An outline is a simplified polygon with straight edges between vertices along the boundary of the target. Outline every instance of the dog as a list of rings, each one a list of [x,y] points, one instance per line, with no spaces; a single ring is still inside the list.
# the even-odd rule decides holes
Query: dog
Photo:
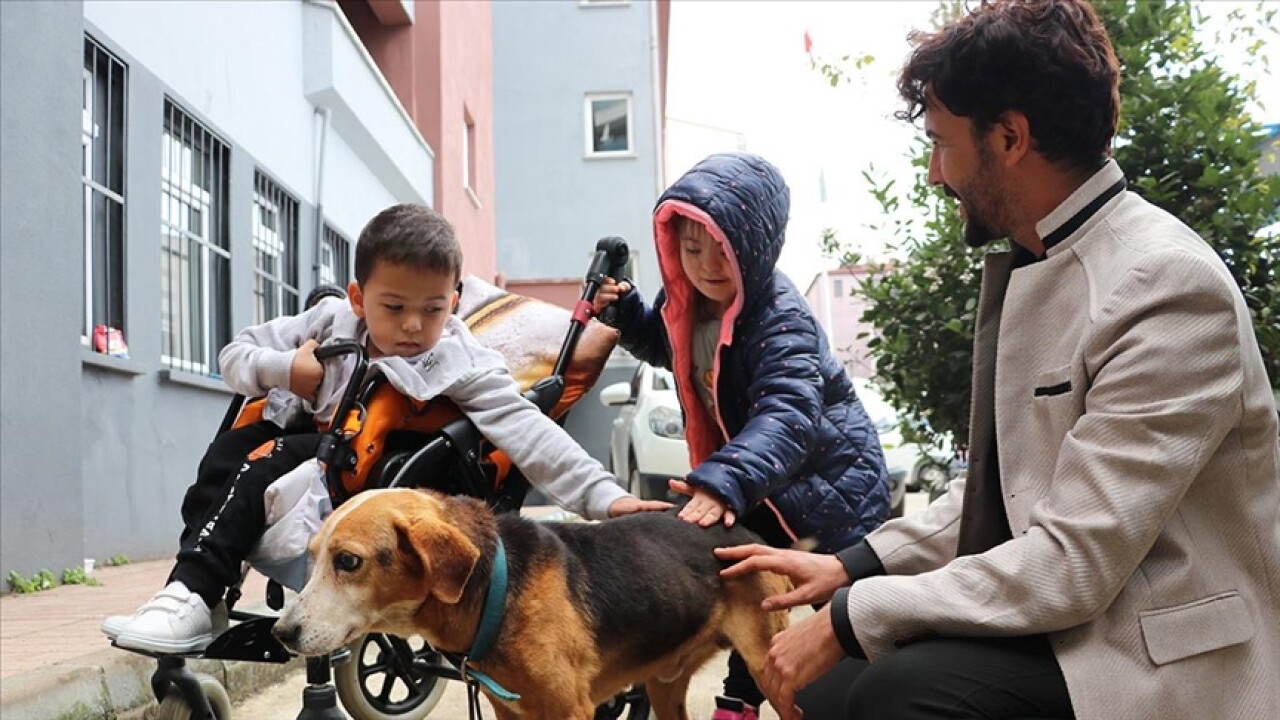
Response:
[[[758,679],[773,636],[787,626],[787,613],[762,611],[761,601],[790,589],[789,579],[766,571],[727,581],[718,575],[725,564],[714,557],[712,548],[758,542],[757,536],[742,528],[702,528],[676,518],[675,511],[640,513],[598,523],[538,523],[513,513],[495,514],[478,499],[413,489],[366,490],[342,505],[328,518],[310,544],[315,566],[309,581],[276,622],[273,632],[290,650],[305,655],[327,654],[369,632],[424,637],[436,650],[466,654],[476,636],[500,538],[507,557],[509,589],[495,646],[485,659],[472,665],[521,698],[504,701],[485,688],[500,719],[591,720],[597,706],[634,683],[644,683],[658,720],[684,720],[686,689],[695,671],[722,648],[734,647]]]

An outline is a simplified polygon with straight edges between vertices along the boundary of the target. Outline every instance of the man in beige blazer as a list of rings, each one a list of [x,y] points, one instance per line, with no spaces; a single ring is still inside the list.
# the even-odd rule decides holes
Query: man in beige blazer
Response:
[[[760,547],[722,551],[729,576],[764,568],[789,574],[797,589],[765,603],[771,609],[832,600],[830,605],[775,638],[762,687],[786,720],[798,716],[789,699],[847,655],[870,660],[839,705],[809,716],[877,718],[1096,718],[1110,720],[1263,720],[1280,718],[1280,448],[1276,406],[1242,295],[1219,257],[1193,230],[1125,188],[1123,172],[1108,156],[1119,110],[1116,56],[1094,11],[1081,0],[998,0],[932,34],[921,34],[898,83],[912,120],[923,114],[925,131],[934,142],[928,178],[960,202],[968,244],[1009,237],[1014,251],[987,255],[975,334],[969,473],[924,512],[888,523],[836,558]]]

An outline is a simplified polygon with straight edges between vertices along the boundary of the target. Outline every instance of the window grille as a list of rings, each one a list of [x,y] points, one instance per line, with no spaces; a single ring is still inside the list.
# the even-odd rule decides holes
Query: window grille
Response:
[[[298,268],[298,202],[259,170],[255,175],[255,188],[252,238],[255,256],[255,324],[260,324],[281,316],[295,314],[299,311]]]
[[[165,99],[161,165],[161,343],[162,361],[171,368],[204,375],[218,375],[217,352],[230,340],[230,261],[227,202],[228,186],[229,147],[172,101]]]
[[[127,67],[88,36],[84,43],[84,69],[82,79],[82,164],[84,252],[84,300],[82,318],[82,332],[87,342],[92,343],[95,327],[101,325],[125,331],[125,251],[124,218],[125,139]]]
[[[327,224],[324,225],[319,259],[317,285],[335,285],[345,290],[352,279],[350,275],[351,245],[349,241],[342,235]]]

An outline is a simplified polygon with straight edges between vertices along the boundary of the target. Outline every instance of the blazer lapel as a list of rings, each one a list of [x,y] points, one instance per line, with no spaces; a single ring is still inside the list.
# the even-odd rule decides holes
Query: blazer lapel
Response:
[[[974,338],[969,455],[969,463],[957,544],[957,555],[982,553],[1009,538],[1009,530],[1001,492],[995,429],[995,377],[998,337],[1004,300],[1015,256],[1012,252],[986,254]]]

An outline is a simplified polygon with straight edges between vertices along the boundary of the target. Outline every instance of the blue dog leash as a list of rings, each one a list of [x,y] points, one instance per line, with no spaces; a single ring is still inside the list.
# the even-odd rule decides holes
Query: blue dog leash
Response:
[[[498,536],[496,551],[479,625],[469,652],[459,658],[449,657],[454,661],[469,689],[469,710],[472,717],[480,717],[480,711],[477,685],[481,685],[497,698],[511,702],[519,700],[521,696],[505,689],[489,675],[471,666],[485,659],[496,643],[508,594],[508,564],[503,540]]]

